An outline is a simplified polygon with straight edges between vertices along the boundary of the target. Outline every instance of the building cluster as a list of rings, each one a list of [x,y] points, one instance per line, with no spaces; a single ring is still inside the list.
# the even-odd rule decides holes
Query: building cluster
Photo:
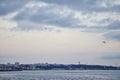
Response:
[[[71,64],[67,65],[63,64],[52,64],[44,63],[30,64],[20,64],[19,62],[15,62],[15,64],[9,64],[11,63],[5,64],[0,64],[0,71],[15,71],[30,70],[120,70],[120,67],[110,66],[95,65],[91,65],[79,64]]]

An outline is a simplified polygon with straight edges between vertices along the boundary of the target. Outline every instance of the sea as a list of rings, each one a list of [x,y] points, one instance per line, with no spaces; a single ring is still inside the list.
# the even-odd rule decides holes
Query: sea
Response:
[[[120,80],[120,70],[37,70],[35,71],[11,71],[5,72],[7,71],[3,72],[0,72],[0,80]]]

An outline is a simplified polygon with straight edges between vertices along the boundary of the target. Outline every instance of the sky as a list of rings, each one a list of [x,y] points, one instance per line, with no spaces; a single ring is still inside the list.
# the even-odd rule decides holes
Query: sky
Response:
[[[82,64],[92,64],[109,65],[120,66],[120,0],[0,0],[0,62],[1,64],[9,62],[12,63],[16,62],[25,63],[44,63],[49,62],[47,63],[69,64],[78,64],[79,61]]]

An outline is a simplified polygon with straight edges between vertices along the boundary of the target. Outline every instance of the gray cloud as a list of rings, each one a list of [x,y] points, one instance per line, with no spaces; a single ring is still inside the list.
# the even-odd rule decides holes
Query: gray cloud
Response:
[[[0,15],[5,15],[18,10],[22,8],[28,1],[29,0],[11,0],[13,1],[7,0],[0,0]]]
[[[46,3],[50,3],[59,5],[63,5],[64,7],[64,5],[69,7],[70,8],[77,10],[87,11],[88,12],[92,12],[97,11],[95,12],[107,11],[111,11],[109,12],[113,11],[111,12],[116,11],[120,11],[119,7],[120,9],[120,5],[115,4],[117,5],[113,5],[111,4],[115,1],[111,0],[74,0],[76,1],[72,0],[40,0],[46,2]]]
[[[112,23],[107,24],[109,25],[102,26],[98,25],[93,27],[83,27],[82,31],[87,32],[100,33],[105,33],[104,36],[106,36],[110,34],[111,33],[115,33],[119,35],[118,33],[118,29],[120,32],[120,22],[118,21],[112,21],[114,22],[110,21]],[[103,22],[104,24],[104,21]],[[108,22],[109,22],[109,21],[108,20]],[[114,30],[114,31],[113,32],[113,30]],[[116,36],[116,38],[117,38],[117,37]]]
[[[120,41],[120,23],[118,22],[114,22],[108,25],[103,27],[99,26],[91,27],[87,27],[83,28],[83,30],[81,31],[87,32],[98,33],[102,33],[106,40],[113,40]]]
[[[105,55],[107,56],[103,56],[102,59],[120,59],[120,55]]]
[[[5,0],[1,0],[0,3],[0,15],[5,15],[15,11],[19,11],[19,12],[12,20],[16,21],[18,26],[15,29],[19,28],[18,29],[23,31],[34,30],[54,30],[53,28],[45,27],[48,25],[53,26],[67,28],[76,28],[81,29],[86,32],[95,32],[104,33],[103,35],[106,39],[119,40],[120,40],[120,32],[119,34],[120,28],[120,18],[119,14],[120,10],[120,5],[116,2],[114,2],[119,0],[112,1],[114,0],[75,0],[37,0],[33,1],[29,0],[11,0],[13,1]],[[27,7],[25,6],[28,5]],[[21,11],[19,10],[22,9]],[[44,26],[45,24],[46,26]]]
[[[51,31],[55,31],[57,30],[52,27],[47,26],[43,24],[44,25],[40,24],[39,24],[27,21],[18,21],[18,26],[11,29],[12,30],[18,30],[25,31],[36,30],[36,29],[40,31],[45,31],[43,30]]]
[[[120,41],[120,30],[114,30],[116,31],[112,31],[105,33],[103,36],[107,39],[111,39],[109,40],[113,39],[111,40],[116,40]]]
[[[114,22],[113,22],[104,28],[112,30],[116,30],[120,29],[120,22],[118,21]]]
[[[79,26],[78,23],[79,23],[78,19],[73,17],[74,15],[75,14],[70,11],[66,9],[63,8],[65,7],[61,7],[56,5],[51,5],[47,4],[47,6],[39,7],[27,8],[23,9],[25,10],[21,12],[13,19],[19,22],[22,21],[28,21],[32,23],[41,24],[50,25],[62,27],[68,27],[66,28],[70,27],[68,28],[77,27]],[[31,29],[33,29],[33,27],[32,27],[25,26],[28,27],[29,31]],[[34,26],[34,27],[34,28],[38,29],[40,28],[36,26]],[[62,14],[61,10],[65,10],[64,11]],[[24,27],[19,26],[20,29],[20,27],[22,28]],[[26,27],[25,29],[27,29]]]

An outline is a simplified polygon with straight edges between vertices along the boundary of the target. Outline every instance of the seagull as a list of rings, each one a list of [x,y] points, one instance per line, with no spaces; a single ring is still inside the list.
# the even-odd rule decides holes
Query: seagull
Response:
[[[102,41],[102,43],[106,44],[106,41]]]

